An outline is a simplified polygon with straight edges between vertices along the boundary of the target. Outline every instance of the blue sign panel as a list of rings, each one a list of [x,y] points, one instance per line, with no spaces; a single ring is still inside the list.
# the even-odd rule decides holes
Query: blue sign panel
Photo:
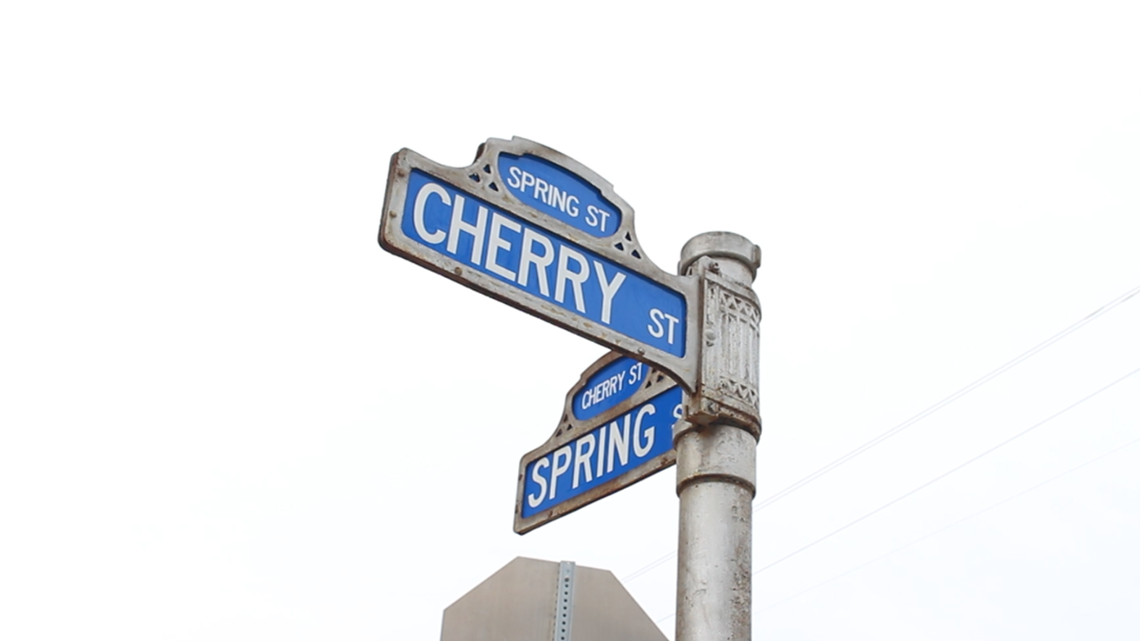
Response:
[[[532,155],[515,155],[503,153],[499,155],[498,168],[509,191],[527,205],[574,227],[600,238],[611,236],[615,233],[621,222],[620,210],[602,196],[597,188],[560,166]]]
[[[592,375],[583,387],[574,394],[572,412],[577,420],[587,420],[603,413],[629,398],[639,389],[644,378],[650,370],[649,367],[629,357],[621,357]]]
[[[410,175],[400,230],[408,238],[427,249],[494,278],[534,297],[540,303],[552,305],[674,356],[685,357],[686,336],[686,301],[682,294],[516,216],[497,210],[485,201],[415,168]]]
[[[596,488],[672,449],[672,426],[681,415],[682,389],[674,386],[659,395],[532,462],[525,469],[521,512],[522,518],[527,518]]]

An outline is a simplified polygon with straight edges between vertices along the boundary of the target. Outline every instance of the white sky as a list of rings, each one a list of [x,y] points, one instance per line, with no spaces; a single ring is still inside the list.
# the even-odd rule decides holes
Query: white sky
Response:
[[[658,266],[673,271],[683,242],[702,231],[733,230],[762,245],[762,415],[758,498],[767,497],[951,394],[1140,284],[1140,10],[1134,2],[986,2],[592,3],[6,3],[0,10],[0,390],[0,637],[11,639],[438,639],[442,609],[515,556],[574,561],[626,577],[676,549],[676,501],[671,470],[523,537],[510,530],[518,459],[554,430],[565,392],[604,349],[384,253],[375,243],[389,156],[406,146],[448,165],[466,165],[484,139],[520,135],[557,148],[603,175],[636,210],[640,242]],[[1140,587],[1140,443],[799,596],[794,596],[1140,437],[1140,373],[938,483],[754,577],[755,639],[1136,639]],[[1140,295],[922,422],[757,514],[753,566],[758,570],[922,484],[1140,367]],[[626,583],[633,595],[672,638],[674,560]]]

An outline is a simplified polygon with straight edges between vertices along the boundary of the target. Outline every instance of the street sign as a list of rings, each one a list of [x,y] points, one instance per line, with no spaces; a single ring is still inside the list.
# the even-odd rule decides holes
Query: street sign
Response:
[[[464,168],[445,167],[405,148],[392,157],[379,240],[383,248],[517,308],[656,367],[692,390],[696,385],[698,280],[666,273],[647,259],[634,234],[633,211],[605,180],[581,164],[549,148],[519,137],[510,141],[491,139],[481,146],[474,164]]]
[[[612,351],[590,366],[566,396],[564,411],[558,427],[547,442],[521,458],[514,522],[515,532],[522,534],[626,487],[674,464],[676,457],[672,443],[673,423],[682,416],[683,391],[675,381],[645,364]]]
[[[466,286],[615,350],[589,367],[566,397],[559,426],[545,444],[521,457],[513,529],[523,534],[675,464],[679,505],[676,640],[751,638],[752,503],[756,486],[756,449],[761,429],[759,410],[759,301],[752,286],[760,263],[760,248],[741,235],[713,231],[691,238],[682,249],[678,276],[666,273],[647,259],[634,233],[633,211],[603,178],[572,159],[532,141],[488,139],[467,168],[445,167],[405,148],[392,157],[379,234],[381,247]],[[569,600],[575,590],[563,564],[558,577],[560,608],[554,636],[570,638]]]

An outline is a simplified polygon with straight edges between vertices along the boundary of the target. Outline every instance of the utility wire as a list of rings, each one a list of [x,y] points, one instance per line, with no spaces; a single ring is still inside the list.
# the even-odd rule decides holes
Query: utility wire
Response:
[[[797,555],[928,487],[1056,418],[1107,390],[1139,372],[1140,367],[1132,371],[1057,412],[933,479],[915,488],[820,538],[776,560],[753,572],[751,576],[755,576]],[[846,575],[927,538],[980,514],[1093,462],[1140,441],[1137,439],[1115,449],[1015,495],[901,547],[864,564],[757,612],[769,609]],[[676,613],[658,620],[660,623]]]
[[[795,556],[905,499],[913,495],[1025,435],[1139,372],[1139,367],[1129,373],[1037,423],[979,454],[961,464],[915,488],[820,538],[766,565],[753,573],[753,577],[786,560]]]
[[[622,579],[622,582],[626,582],[638,578],[675,557],[677,552],[671,552],[657,559]]]
[[[1017,499],[1083,468],[1087,467],[1140,442],[1140,437],[1119,446],[1019,492],[934,531],[920,537],[862,564],[795,594],[775,602],[755,612],[756,615],[770,610],[865,568],[875,563],[953,528],[965,522]],[[654,621],[659,624],[675,616],[675,611]]]
[[[754,507],[753,514],[797,490],[939,410],[1052,345],[1140,293],[1139,285],[1105,304],[1079,321],[1069,326],[1041,343],[928,408],[821,468],[780,491],[766,498]],[[655,560],[622,578],[623,583],[638,578],[658,567],[676,556],[675,550]]]
[[[766,498],[754,507],[754,513],[786,496],[911,426],[1016,366],[1128,300],[1140,292],[1140,285],[1104,305],[1089,315],[1041,343],[919,413],[780,491]]]
[[[756,612],[758,614],[774,608],[867,567],[883,559],[955,527],[965,522],[1021,497],[1057,480],[1140,442],[1139,437],[1110,451],[1097,456],[1050,478],[1017,493],[941,528],[903,545],[893,550],[793,595],[771,604]],[[662,621],[670,617],[666,617],[658,621]]]

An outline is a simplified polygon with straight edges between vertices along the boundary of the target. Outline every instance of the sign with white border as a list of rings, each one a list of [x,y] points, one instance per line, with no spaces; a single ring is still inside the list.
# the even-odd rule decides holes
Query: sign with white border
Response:
[[[444,167],[406,148],[392,157],[379,239],[383,248],[485,294],[658,368],[691,390],[696,380],[698,283],[695,278],[666,273],[646,258],[633,230],[633,211],[604,179],[572,159],[532,141],[516,138],[509,141],[492,139],[481,145],[474,164],[463,168]]]

